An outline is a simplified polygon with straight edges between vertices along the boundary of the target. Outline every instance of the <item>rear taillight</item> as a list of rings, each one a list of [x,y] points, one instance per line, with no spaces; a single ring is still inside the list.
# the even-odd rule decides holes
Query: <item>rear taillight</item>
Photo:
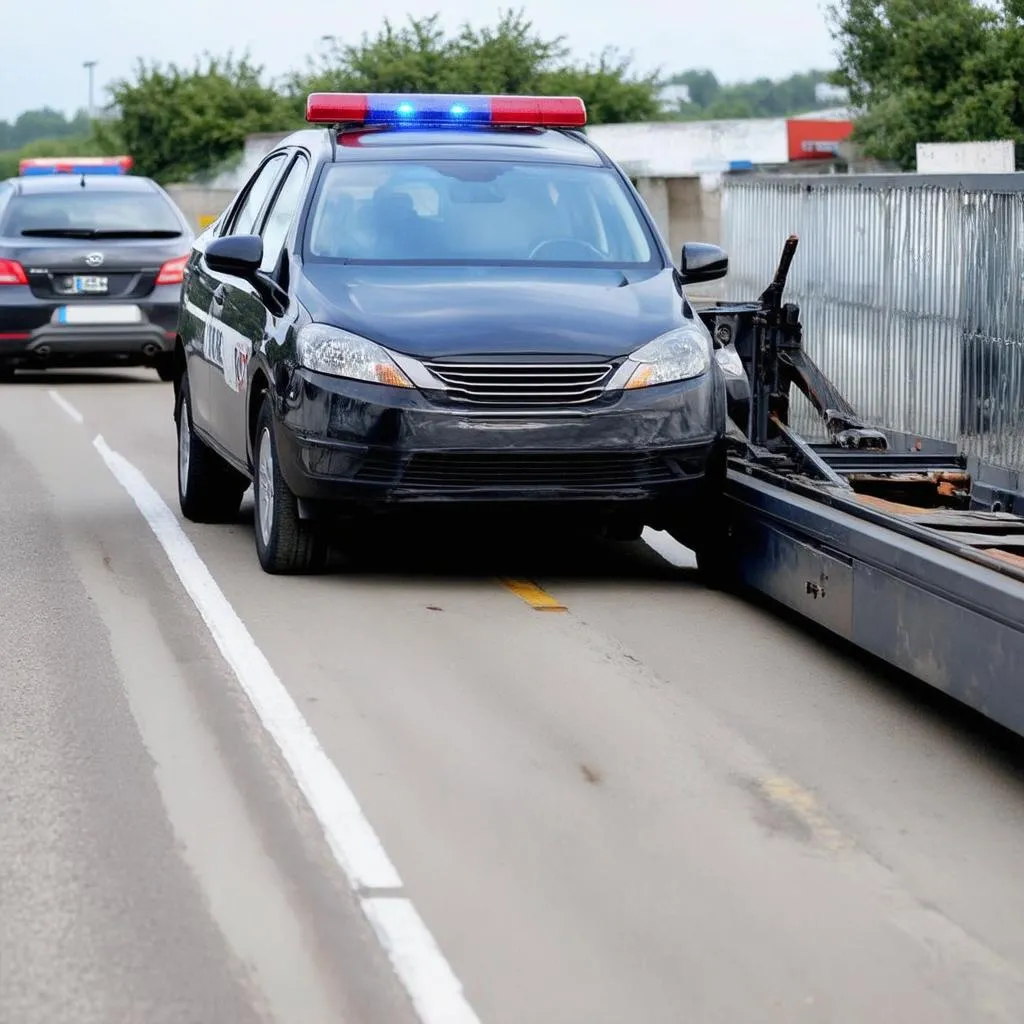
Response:
[[[14,260],[0,259],[0,286],[7,285],[28,285],[28,280],[23,267],[20,263]]]
[[[160,269],[155,282],[158,285],[163,285],[180,284],[183,280],[183,272],[189,258],[188,255],[170,260],[164,263]]]

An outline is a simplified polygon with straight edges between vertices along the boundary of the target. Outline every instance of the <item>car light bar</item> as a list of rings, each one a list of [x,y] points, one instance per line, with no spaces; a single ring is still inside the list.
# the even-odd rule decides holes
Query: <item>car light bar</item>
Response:
[[[435,126],[482,125],[527,127],[574,128],[583,127],[587,121],[585,105],[580,97],[539,96],[491,96],[467,94],[396,94],[334,93],[312,93],[307,97],[306,118],[308,123],[333,124]]]
[[[46,157],[22,159],[19,163],[19,176],[30,176],[62,174],[97,175],[101,174],[114,175],[127,174],[133,166],[133,158],[128,155],[108,157]]]

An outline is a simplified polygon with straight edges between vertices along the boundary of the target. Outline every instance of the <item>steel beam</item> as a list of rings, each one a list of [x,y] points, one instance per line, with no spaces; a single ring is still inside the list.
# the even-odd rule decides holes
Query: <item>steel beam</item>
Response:
[[[745,585],[764,594],[876,656],[957,699],[1018,734],[1024,736],[1024,583],[1013,575],[954,552],[948,540],[932,545],[919,525],[909,532],[899,523],[889,529],[875,510],[862,515],[837,506],[835,494],[827,501],[733,468],[728,473],[725,510],[730,534],[728,569]]]

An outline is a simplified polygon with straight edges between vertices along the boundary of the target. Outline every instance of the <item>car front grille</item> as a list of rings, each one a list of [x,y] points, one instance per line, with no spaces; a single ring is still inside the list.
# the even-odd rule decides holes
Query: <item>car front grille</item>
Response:
[[[572,489],[642,487],[682,480],[699,475],[702,470],[700,459],[684,450],[664,453],[417,453],[403,458],[389,454],[371,454],[365,460],[356,477],[357,481],[426,490],[471,488],[518,489]]]
[[[429,362],[426,368],[446,386],[448,397],[455,402],[479,405],[508,407],[582,405],[598,399],[614,368],[612,363],[499,363]]]

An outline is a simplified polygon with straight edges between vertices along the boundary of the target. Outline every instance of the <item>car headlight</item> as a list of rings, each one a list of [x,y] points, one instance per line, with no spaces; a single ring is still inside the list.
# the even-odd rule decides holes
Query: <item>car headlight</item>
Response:
[[[334,376],[406,388],[414,386],[387,350],[372,341],[342,329],[315,323],[300,328],[296,340],[297,357],[300,365],[310,370]]]
[[[637,389],[665,383],[685,381],[705,373],[710,367],[711,340],[706,330],[694,323],[667,332],[632,353],[629,359],[629,364],[636,364],[624,385],[624,389]]]

